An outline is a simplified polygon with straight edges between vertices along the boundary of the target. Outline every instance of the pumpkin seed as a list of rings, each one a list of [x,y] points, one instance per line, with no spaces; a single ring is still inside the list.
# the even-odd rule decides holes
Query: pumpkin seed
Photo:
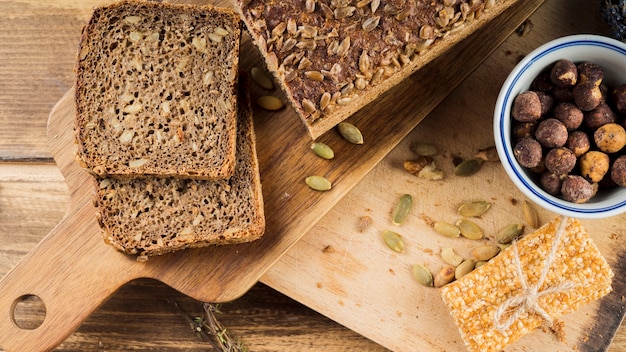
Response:
[[[444,236],[453,238],[461,236],[460,235],[460,229],[456,226],[452,224],[446,222],[436,221],[433,226],[435,231]]]
[[[477,224],[470,220],[466,219],[459,219],[455,224],[459,229],[462,236],[472,240],[477,240],[483,238],[483,232],[481,228]]]
[[[501,244],[506,244],[511,243],[515,239],[522,233],[523,229],[523,224],[509,224],[497,232],[496,236],[497,242]]]
[[[474,269],[476,269],[488,263],[486,262],[488,261],[476,261],[474,267]]]
[[[340,133],[344,139],[351,143],[356,144],[363,144],[364,140],[362,135],[360,131],[357,127],[350,123],[344,122],[340,122],[337,127]]]
[[[449,283],[454,280],[455,276],[455,268],[451,266],[446,266],[441,269],[435,276],[433,280],[433,283],[435,287],[441,287],[448,283]]]
[[[463,203],[458,209],[459,214],[466,217],[478,217],[482,215],[490,208],[491,204],[490,202],[482,200],[477,200],[479,201],[474,201]]]
[[[326,178],[322,176],[317,176],[313,175],[315,176],[310,176],[305,179],[305,183],[312,189],[318,191],[327,191],[331,189],[332,187],[332,183]]]
[[[384,230],[382,236],[384,241],[390,249],[396,252],[401,253],[405,253],[405,245],[401,235],[395,232],[388,230]]]
[[[264,109],[273,111],[281,109],[284,105],[282,101],[280,99],[273,96],[262,96],[257,99],[257,104]]]
[[[474,248],[472,251],[472,256],[478,261],[487,261],[492,258],[496,256],[500,251],[500,247],[493,245],[485,245]]]
[[[463,262],[463,258],[459,255],[454,252],[454,251],[455,250],[450,247],[443,247],[441,250],[441,258],[448,264],[456,267],[457,266]]]
[[[458,280],[470,272],[475,269],[475,264],[476,262],[472,259],[468,259],[459,264],[455,269],[455,279]]]
[[[499,156],[497,152],[496,146],[492,146],[484,149],[480,149],[474,156],[474,158],[480,159],[484,161],[492,162],[499,161]]]
[[[524,199],[523,206],[523,212],[525,219],[526,223],[531,227],[534,228],[538,228],[539,226],[539,219],[537,211],[529,201],[525,200]]]
[[[321,158],[329,160],[334,158],[334,152],[331,147],[330,147],[324,143],[320,142],[313,142],[311,146],[311,150],[312,150],[314,154]]]
[[[433,286],[433,278],[432,274],[427,268],[422,265],[416,263],[413,267],[413,276],[416,280],[416,281],[424,286],[431,287]]]
[[[274,87],[273,83],[271,79],[267,73],[264,70],[257,67],[252,67],[251,70],[251,75],[255,83],[261,87],[268,90],[272,90]]]
[[[470,176],[474,174],[480,170],[482,163],[482,159],[467,159],[458,164],[454,169],[454,175],[464,177]]]
[[[405,221],[409,214],[412,206],[412,202],[413,198],[410,194],[403,194],[400,198],[395,208],[393,213],[392,222],[396,225],[401,225]]]
[[[422,156],[426,156],[430,157],[435,155],[438,153],[438,149],[434,144],[421,142],[416,142],[418,143],[413,144],[411,149],[417,154]]]

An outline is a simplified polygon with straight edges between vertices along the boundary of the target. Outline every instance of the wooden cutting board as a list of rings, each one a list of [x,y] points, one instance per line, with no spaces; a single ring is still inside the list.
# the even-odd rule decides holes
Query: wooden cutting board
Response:
[[[483,242],[493,242],[494,233],[509,223],[526,223],[521,209],[525,198],[509,179],[499,163],[486,163],[478,174],[465,178],[452,175],[452,157],[468,158],[479,149],[493,144],[492,111],[501,84],[519,56],[552,39],[574,33],[596,33],[604,28],[600,23],[592,23],[597,5],[592,3],[572,10],[585,15],[562,13],[571,2],[564,0],[546,2],[531,18],[535,28],[524,37],[512,36],[393,150],[262,277],[261,281],[319,312],[394,351],[466,351],[453,321],[437,290],[420,286],[412,277],[411,269],[414,264],[425,264],[434,272],[444,265],[439,256],[442,247],[452,247],[466,259],[477,242],[464,239],[448,239],[436,233],[428,224],[428,219],[455,222],[459,217],[456,211],[459,204],[468,200],[483,199],[493,202],[492,208],[477,222],[489,238]],[[626,290],[626,214],[606,219],[582,221],[614,271],[613,292],[604,298],[564,317],[566,341],[561,343],[550,333],[536,331],[509,347],[505,351],[604,351],[608,348],[624,317]],[[402,162],[416,157],[409,147],[416,141],[435,143],[441,152],[434,158],[447,175],[443,181],[425,181],[408,174],[402,168]],[[415,203],[408,221],[399,227],[391,224],[390,213],[402,193],[412,194]],[[385,228],[403,234],[407,249],[403,255],[393,252],[382,242],[381,233]],[[357,227],[361,216],[370,216],[373,222],[364,232],[358,232]],[[541,222],[551,221],[557,215],[538,208]],[[534,230],[526,226],[525,233]]]
[[[121,254],[103,243],[91,201],[92,193],[88,174],[75,163],[72,130],[75,109],[72,90],[68,91],[51,112],[48,123],[48,135],[51,151],[68,185],[70,200],[65,218],[21,262],[0,281],[0,346],[8,351],[47,350],[58,344],[115,291],[127,282],[140,277],[155,278],[200,301],[221,302],[235,299],[243,294],[292,246],[354,186],[532,12],[541,4],[540,0],[520,2],[483,28],[351,118],[351,122],[360,127],[367,143],[360,146],[348,144],[332,131],[319,139],[334,147],[337,157],[331,162],[320,160],[309,151],[311,140],[294,112],[289,108],[273,113],[255,110],[255,120],[267,221],[267,233],[261,240],[249,244],[189,250],[139,263],[132,257]],[[32,330],[18,328],[11,319],[16,302],[30,294],[39,297],[45,305],[46,316],[41,326]],[[334,182],[334,190],[324,193],[313,192],[304,185],[303,179],[310,174],[323,174]],[[246,37],[242,45],[242,66],[246,70],[260,62],[256,50]],[[256,90],[255,95],[269,93]],[[280,92],[268,92],[279,96]]]

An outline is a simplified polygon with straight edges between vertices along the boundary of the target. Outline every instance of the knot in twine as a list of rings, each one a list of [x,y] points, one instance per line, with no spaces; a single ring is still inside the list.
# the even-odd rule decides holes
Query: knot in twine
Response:
[[[548,287],[541,291],[539,291],[556,256],[556,251],[569,219],[563,216],[554,238],[552,247],[548,257],[545,259],[544,266],[539,279],[535,284],[529,287],[524,276],[516,242],[513,242],[514,258],[516,265],[516,271],[522,286],[522,292],[519,294],[508,299],[498,308],[494,314],[494,326],[501,331],[509,328],[524,312],[535,313],[542,317],[551,327],[553,323],[551,316],[539,305],[539,298],[545,295],[562,292],[577,287],[573,282],[563,282],[553,286]],[[509,313],[508,319],[503,320],[503,314]]]

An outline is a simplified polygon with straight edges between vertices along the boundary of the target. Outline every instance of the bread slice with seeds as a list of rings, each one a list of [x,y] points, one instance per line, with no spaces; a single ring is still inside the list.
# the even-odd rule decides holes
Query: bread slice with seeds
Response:
[[[180,5],[143,1],[123,1],[95,9],[89,22],[83,29],[76,72],[75,98],[77,109],[75,124],[75,138],[78,146],[77,155],[80,164],[99,176],[108,175],[119,178],[152,175],[190,177],[202,179],[223,179],[233,174],[235,160],[236,116],[236,89],[241,29],[239,16],[231,10],[208,6]]]
[[[265,222],[263,202],[251,108],[248,93],[240,92],[239,99],[237,150],[237,162],[233,176],[228,179],[214,181],[168,177],[156,177],[127,179],[99,178],[94,200],[98,213],[98,220],[102,228],[105,241],[121,251],[143,257],[158,255],[188,248],[248,242],[261,238],[265,230]]]

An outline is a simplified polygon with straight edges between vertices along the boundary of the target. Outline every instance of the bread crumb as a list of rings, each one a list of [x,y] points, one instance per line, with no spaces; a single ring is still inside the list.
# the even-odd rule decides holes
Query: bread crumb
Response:
[[[427,226],[432,227],[434,227],[434,220],[429,217],[425,214],[422,213],[420,216],[421,219],[425,222]]]
[[[369,216],[360,216],[359,219],[357,227],[358,232],[363,232],[370,226],[372,222],[372,218]]]
[[[318,287],[316,288],[321,288],[319,289],[323,288],[323,284],[321,282],[317,282],[316,286]]]
[[[328,245],[322,249],[323,253],[333,253],[335,252],[334,248],[330,245]]]

